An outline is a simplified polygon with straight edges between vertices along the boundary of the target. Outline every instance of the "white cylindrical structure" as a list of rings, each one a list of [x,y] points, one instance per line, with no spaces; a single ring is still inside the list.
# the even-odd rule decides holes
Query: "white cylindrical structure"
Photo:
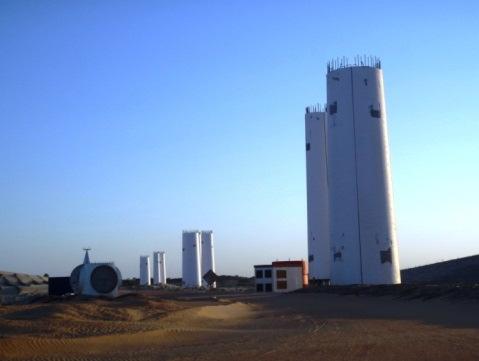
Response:
[[[160,252],[153,252],[153,284],[155,285],[159,285],[160,281]]]
[[[150,264],[150,257],[148,256],[140,256],[140,285],[145,286],[147,286],[151,285]]]
[[[329,185],[329,207],[331,246],[331,284],[393,284],[400,283],[400,276],[393,207],[391,176],[387,130],[386,108],[383,83],[383,77],[380,62],[366,66],[350,66],[328,69],[327,80],[327,146]]]
[[[329,208],[327,165],[326,113],[306,108],[305,121],[306,155],[307,185],[307,210],[309,279],[319,281],[328,281],[330,278],[330,251],[328,206]]]
[[[201,237],[199,231],[183,231],[182,240],[182,285],[185,287],[201,287],[201,264],[200,251],[201,243],[200,241]]]
[[[208,286],[207,282],[202,278],[207,272],[211,271],[215,272],[215,263],[214,250],[213,231],[201,231],[201,258],[202,280],[202,284],[205,288]],[[216,281],[209,287],[216,288]]]
[[[166,253],[164,252],[160,252],[159,257],[159,268],[160,272],[159,276],[160,284],[162,285],[166,285]]]

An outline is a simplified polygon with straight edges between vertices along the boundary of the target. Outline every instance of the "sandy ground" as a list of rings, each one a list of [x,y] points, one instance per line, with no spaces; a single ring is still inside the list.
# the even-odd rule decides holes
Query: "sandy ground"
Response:
[[[246,295],[231,295],[216,299],[204,296],[180,297],[163,297],[161,293],[148,293],[141,295],[129,295],[113,301],[109,300],[52,302],[18,306],[4,306],[0,308],[0,360],[254,360],[475,360],[479,360],[479,302],[397,300],[390,297],[346,296],[330,294]]]

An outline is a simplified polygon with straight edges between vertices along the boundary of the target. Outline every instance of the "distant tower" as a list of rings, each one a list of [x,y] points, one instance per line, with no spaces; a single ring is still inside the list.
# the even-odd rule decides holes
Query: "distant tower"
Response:
[[[159,285],[160,283],[160,252],[153,252],[153,284],[155,285]]]
[[[153,255],[153,277],[154,285],[166,285],[166,271],[165,252],[161,251],[159,252],[154,252]]]
[[[214,250],[213,231],[201,231],[201,258],[202,280],[202,284],[205,288],[208,286],[207,282],[202,278],[207,272],[211,271],[215,272],[215,261]],[[211,288],[216,288],[216,281],[211,286]]]
[[[183,231],[182,240],[182,283],[184,287],[200,287],[202,275],[201,270],[201,233],[198,231]]]
[[[330,280],[330,252],[328,206],[329,208],[327,165],[326,118],[326,114],[318,108],[311,108],[306,108],[305,121],[307,188],[307,208],[309,279],[321,282]]]
[[[160,262],[159,268],[160,272],[160,277],[159,277],[161,286],[162,285],[166,285],[166,253],[164,252],[160,252],[159,256]]]
[[[382,71],[379,60],[371,58],[357,59],[355,66],[348,65],[346,60],[328,65],[327,82],[327,158],[329,189],[329,221],[331,240],[331,283],[336,284],[400,284],[400,276],[393,206],[387,123]]]
[[[145,286],[149,286],[151,285],[150,264],[150,257],[148,256],[140,256],[140,285]]]

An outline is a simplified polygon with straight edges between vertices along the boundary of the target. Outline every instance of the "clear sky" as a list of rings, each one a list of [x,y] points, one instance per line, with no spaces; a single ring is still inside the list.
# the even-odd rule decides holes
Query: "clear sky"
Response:
[[[216,240],[217,271],[222,274],[252,275],[252,265],[279,259],[307,258],[304,106],[325,101],[325,69],[329,58],[365,54],[380,56],[384,70],[401,268],[479,253],[479,124],[478,120],[479,48],[479,2],[475,1],[121,1],[2,1],[0,10],[0,270],[65,275],[83,259],[81,247],[92,246],[91,260],[114,260],[126,276],[138,275],[139,255],[165,249],[169,276],[180,276],[182,229],[214,229]]]

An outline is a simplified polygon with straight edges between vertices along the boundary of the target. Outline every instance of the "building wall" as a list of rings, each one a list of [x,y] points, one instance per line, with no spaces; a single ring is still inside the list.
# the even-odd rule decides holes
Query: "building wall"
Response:
[[[300,266],[294,266],[292,267],[273,267],[273,291],[281,293],[293,291],[304,287],[303,278],[303,268]],[[279,288],[280,284],[277,282],[286,282],[286,288]],[[278,277],[280,272],[286,272],[286,277]]]
[[[306,160],[307,178],[307,213],[308,235],[308,247],[309,279],[326,280],[330,278],[330,255],[328,201],[327,151],[326,126],[326,116],[325,112],[307,112],[305,116]]]
[[[367,66],[357,66],[333,70],[327,74],[327,145],[329,185],[329,204],[331,252],[331,283],[336,284],[389,284],[400,283],[399,267],[393,207],[392,191],[386,112],[382,71],[378,68]]]
[[[200,232],[196,231],[184,231],[182,239],[182,283],[184,287],[201,287],[201,270],[200,249],[201,245],[200,238]]]
[[[273,290],[273,270],[272,266],[267,266],[265,267],[255,267],[255,283],[256,291],[259,292],[272,292]],[[261,277],[258,277],[258,270],[261,274]],[[268,271],[270,275],[270,277],[268,277],[268,276]]]

